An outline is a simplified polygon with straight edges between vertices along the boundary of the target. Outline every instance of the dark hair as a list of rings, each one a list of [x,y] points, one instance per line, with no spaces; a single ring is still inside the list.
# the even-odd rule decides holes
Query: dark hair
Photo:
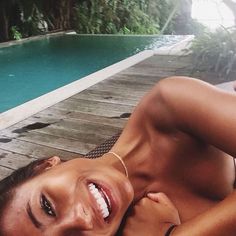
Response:
[[[36,160],[32,162],[27,165],[16,170],[8,176],[0,181],[0,222],[1,222],[4,212],[7,206],[10,202],[14,195],[14,191],[16,187],[35,176],[41,173],[45,170],[48,165],[47,159],[39,159],[41,160]],[[0,235],[3,235],[2,230],[1,223],[0,226]]]

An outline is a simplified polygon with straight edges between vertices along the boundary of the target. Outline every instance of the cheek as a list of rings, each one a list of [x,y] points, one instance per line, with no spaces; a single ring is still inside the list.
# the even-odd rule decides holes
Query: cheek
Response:
[[[60,177],[52,178],[51,178],[44,182],[44,186],[49,189],[53,192],[59,193],[70,192],[70,188],[71,190],[74,184],[73,183],[75,182],[73,178],[71,178],[60,176],[62,177],[58,176]]]
[[[70,201],[71,196],[73,196],[74,192],[74,187],[75,185],[73,179],[69,179],[65,177],[61,176],[61,177],[54,178],[50,178],[50,179],[44,182],[44,185],[42,185],[42,191],[47,194],[58,202],[62,202],[65,203],[65,202],[69,203]]]

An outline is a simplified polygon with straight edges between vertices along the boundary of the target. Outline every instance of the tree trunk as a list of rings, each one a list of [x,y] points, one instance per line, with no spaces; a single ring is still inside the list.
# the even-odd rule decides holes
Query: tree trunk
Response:
[[[223,0],[223,1],[227,7],[229,7],[232,12],[234,16],[234,17],[235,27],[236,25],[236,2],[235,2],[231,0]]]
[[[49,31],[53,30],[52,31],[56,30],[56,26],[55,13],[55,1],[53,0],[44,0],[43,3],[43,13],[46,19],[49,29]]]
[[[191,20],[191,14],[192,4],[192,0],[179,0],[180,2],[177,16],[174,18],[175,24],[174,22],[175,28],[175,33],[178,34],[188,34],[189,30],[189,23]]]
[[[61,25],[64,30],[72,29],[71,28],[72,23],[71,25],[71,23],[73,19],[73,14],[74,0],[61,0],[60,9],[60,13]]]
[[[49,26],[49,30],[61,30],[68,29],[70,28],[71,14],[71,9],[73,8],[72,1],[73,0],[44,0],[43,3],[43,12]]]
[[[9,24],[7,15],[6,10],[6,8],[2,5],[4,4],[0,4],[0,41],[5,41],[9,40]]]

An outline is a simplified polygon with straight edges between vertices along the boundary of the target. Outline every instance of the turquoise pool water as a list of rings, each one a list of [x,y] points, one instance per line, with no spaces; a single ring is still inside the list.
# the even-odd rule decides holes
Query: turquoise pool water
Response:
[[[64,35],[62,36],[56,36],[38,40],[31,41],[8,47],[0,48],[0,86],[1,90],[0,105],[0,112],[2,112],[19,105],[81,78],[85,76],[146,49],[155,49],[161,46],[172,44],[184,38],[181,36],[131,36],[92,36],[70,35]]]

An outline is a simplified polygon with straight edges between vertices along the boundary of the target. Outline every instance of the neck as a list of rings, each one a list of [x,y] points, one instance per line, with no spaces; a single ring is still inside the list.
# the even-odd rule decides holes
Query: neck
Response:
[[[123,167],[126,177],[129,178],[128,170],[121,156],[120,156],[116,153],[112,151],[110,151],[106,154],[111,154],[119,160]]]
[[[125,170],[127,167],[127,170],[129,177],[128,177],[133,187],[134,191],[134,201],[137,201],[147,194],[147,190],[154,178],[150,173],[154,173],[150,171],[150,165],[148,161],[141,158],[134,157],[136,156],[131,155],[133,154],[122,156],[117,152],[113,151],[107,153],[103,155],[103,158],[106,163],[106,164],[111,165],[121,172],[125,175],[127,176],[126,170]],[[119,158],[116,157],[119,156]]]

